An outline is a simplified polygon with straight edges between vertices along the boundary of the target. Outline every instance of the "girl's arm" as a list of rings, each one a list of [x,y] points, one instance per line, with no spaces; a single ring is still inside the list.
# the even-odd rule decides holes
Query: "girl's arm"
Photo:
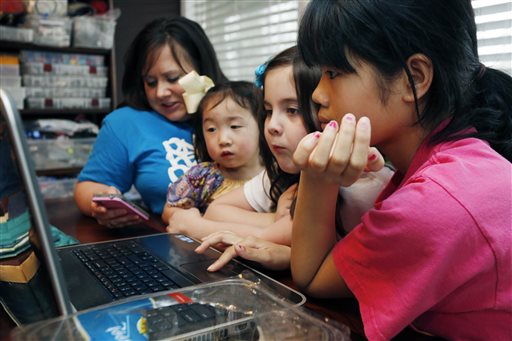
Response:
[[[249,220],[252,225],[264,227],[274,223],[274,214],[270,213],[256,212],[246,199],[243,186],[241,186],[226,194],[221,196],[213,201],[208,207],[204,215],[204,218],[214,221],[246,224]]]
[[[294,282],[301,288],[308,293],[315,296],[347,296],[351,294],[348,288],[336,269],[331,252],[336,242],[335,222],[337,193],[340,185],[349,186],[357,180],[368,163],[370,133],[370,124],[368,118],[361,118],[356,128],[355,117],[351,115],[351,119],[347,119],[347,114],[338,133],[337,124],[329,124],[320,136],[316,134],[310,134],[301,141],[294,155],[294,160],[302,169],[292,233],[291,269]],[[373,161],[374,166],[378,162],[382,169],[383,161],[381,157]],[[378,153],[374,149],[371,153]]]
[[[171,219],[175,212],[183,210],[183,208],[177,207],[172,207],[165,204],[162,213],[161,217],[163,222],[168,224],[170,219]]]
[[[183,210],[176,212],[169,221],[169,225],[167,231],[173,233],[182,233],[197,239],[201,239],[212,233],[222,231],[230,231],[243,237],[250,236],[254,236],[269,241],[280,244],[291,245],[291,234],[292,222],[290,216],[284,216],[277,220],[266,226],[259,226],[252,224],[252,220],[249,225],[247,222],[243,223],[223,222],[210,220],[202,217],[198,209],[192,208],[191,209]]]
[[[237,189],[215,200],[210,205],[207,211],[214,205],[217,220],[212,220],[208,214],[203,217],[200,216],[199,211],[183,212],[175,213],[169,221],[168,232],[181,233],[200,239],[215,232],[228,230],[242,236],[254,236],[269,241],[286,245],[291,245],[291,229],[292,223],[290,213],[290,208],[296,189],[296,185],[289,188],[282,194],[278,202],[276,213],[267,213],[255,212],[251,207],[246,199],[242,188]],[[217,204],[220,200],[221,204]]]

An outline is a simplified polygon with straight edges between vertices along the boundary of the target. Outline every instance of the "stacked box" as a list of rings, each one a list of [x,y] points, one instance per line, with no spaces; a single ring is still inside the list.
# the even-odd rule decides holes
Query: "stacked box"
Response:
[[[106,97],[108,81],[108,68],[105,64],[105,58],[101,55],[74,54],[38,51],[21,51],[20,57],[22,65],[23,83],[26,88],[27,96],[27,107],[33,109],[111,109],[111,99]]]
[[[42,45],[64,47],[69,47],[71,40],[71,34],[72,22],[70,18],[66,17],[46,17],[35,15],[28,15],[25,20],[25,26],[34,30],[34,34],[33,41],[35,44]]]
[[[29,43],[33,42],[34,33],[32,28],[23,28],[7,26],[0,25],[0,36],[2,40],[20,42],[24,42]]]
[[[61,137],[57,139],[42,139],[38,140],[32,139],[28,139],[28,147],[37,170],[43,170],[58,169],[72,167],[82,167],[87,161],[95,141],[95,138],[69,138]]]
[[[42,194],[44,199],[49,199],[70,198],[73,196],[75,184],[76,184],[77,180],[76,178],[60,178],[42,177],[38,177],[38,183]]]
[[[24,109],[24,102],[26,95],[26,89],[21,86],[20,66],[20,62],[18,56],[14,55],[4,54],[0,54],[0,88],[4,89],[12,96],[15,101],[16,105],[18,109]]]

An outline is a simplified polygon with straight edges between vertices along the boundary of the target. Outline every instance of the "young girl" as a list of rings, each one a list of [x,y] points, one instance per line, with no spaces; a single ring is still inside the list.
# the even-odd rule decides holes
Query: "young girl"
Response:
[[[312,99],[321,106],[317,116],[326,127],[320,137],[313,134],[302,140],[293,158],[302,169],[294,220],[291,259],[292,272],[295,283],[309,294],[322,297],[354,295],[358,300],[366,334],[369,340],[388,340],[410,324],[423,331],[453,340],[485,339],[500,340],[510,339],[510,323],[512,316],[511,208],[512,112],[512,80],[510,76],[479,64],[474,16],[470,1],[451,0],[427,1],[333,1],[311,0],[302,20],[298,40],[300,52],[307,64],[322,67],[322,77]],[[368,160],[374,158],[368,151],[370,145],[377,146],[397,168],[396,174],[377,199],[375,206],[343,240],[336,242],[334,221],[336,196],[340,184],[346,186],[358,178]]]
[[[197,159],[203,162],[191,168],[177,181],[169,185],[167,197],[167,202],[162,215],[162,219],[167,222],[177,210],[195,208],[203,212],[211,201],[217,197],[238,187],[246,181],[260,173],[263,169],[259,151],[259,133],[257,118],[263,114],[263,110],[261,90],[251,83],[242,81],[234,81],[221,84],[210,89],[200,103],[195,121],[195,154]]]
[[[319,70],[306,68],[297,58],[297,47],[292,47],[278,54],[259,69],[263,69],[258,78],[263,87],[266,116],[260,120],[260,130],[264,135],[261,147],[264,157],[266,172],[252,179],[241,187],[217,199],[210,205],[203,219],[196,213],[177,214],[170,221],[171,231],[188,234],[197,238],[202,238],[213,232],[227,230],[234,232],[241,236],[253,236],[281,244],[290,245],[292,224],[290,212],[296,191],[296,185],[299,180],[298,169],[291,158],[300,140],[310,132],[315,131],[317,126],[314,120],[309,98],[320,77]],[[372,197],[372,200],[360,201],[359,208],[346,213],[360,216],[360,211],[366,210],[377,194],[393,173],[388,168],[364,181],[365,197]],[[345,201],[352,201],[349,196]]]

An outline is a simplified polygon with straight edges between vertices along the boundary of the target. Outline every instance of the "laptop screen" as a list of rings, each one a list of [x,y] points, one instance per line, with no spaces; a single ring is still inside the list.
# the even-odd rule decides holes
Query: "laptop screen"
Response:
[[[66,291],[63,287],[64,280],[56,254],[40,191],[37,184],[34,168],[29,155],[22,122],[12,100],[5,90],[0,89],[0,254],[0,300],[7,312],[20,325],[60,315],[65,315],[71,312],[71,308]]]

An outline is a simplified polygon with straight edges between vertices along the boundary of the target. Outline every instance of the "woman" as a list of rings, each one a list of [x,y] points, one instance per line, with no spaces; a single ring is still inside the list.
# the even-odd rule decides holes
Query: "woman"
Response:
[[[127,105],[109,114],[104,121],[92,153],[80,176],[75,191],[75,199],[80,210],[85,214],[95,217],[99,223],[108,227],[121,227],[139,222],[139,218],[121,209],[108,209],[91,201],[94,194],[120,194],[126,192],[134,185],[141,195],[143,202],[153,213],[161,214],[166,198],[166,192],[169,182],[175,181],[195,162],[192,144],[192,126],[183,101],[183,89],[178,83],[179,79],[191,71],[207,76],[217,83],[227,80],[220,68],[213,48],[202,28],[196,23],[183,17],[157,19],[149,23],[136,37],[125,56],[125,70],[122,87]]]

